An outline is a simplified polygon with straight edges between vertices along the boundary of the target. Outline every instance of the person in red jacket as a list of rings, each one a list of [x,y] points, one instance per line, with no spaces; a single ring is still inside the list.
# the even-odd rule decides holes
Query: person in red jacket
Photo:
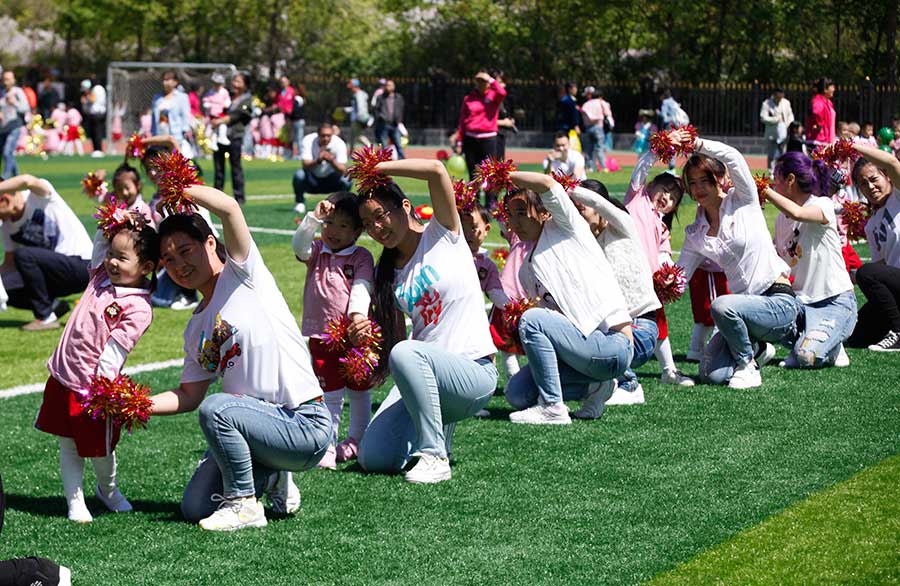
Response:
[[[808,118],[807,125],[808,132],[807,137],[812,139],[821,144],[831,144],[836,138],[835,126],[836,118],[836,112],[832,101],[835,91],[835,84],[830,78],[820,78],[815,85],[816,92],[811,101],[811,111]]]
[[[463,98],[456,137],[455,151],[464,155],[470,178],[474,176],[475,166],[483,160],[497,154],[498,118],[500,107],[507,94],[506,88],[482,69],[475,76],[475,88]]]

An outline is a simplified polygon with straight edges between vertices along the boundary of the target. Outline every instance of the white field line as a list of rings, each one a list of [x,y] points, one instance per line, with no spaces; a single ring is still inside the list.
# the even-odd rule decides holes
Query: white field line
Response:
[[[143,364],[125,368],[124,373],[130,375],[146,372],[150,372],[183,365],[183,359],[174,359],[172,360]],[[0,399],[4,399],[41,392],[45,386],[45,382],[17,386],[8,389],[0,390]]]

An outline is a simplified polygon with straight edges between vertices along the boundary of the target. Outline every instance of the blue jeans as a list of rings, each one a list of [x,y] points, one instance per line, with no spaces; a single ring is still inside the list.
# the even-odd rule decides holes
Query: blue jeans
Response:
[[[329,194],[340,191],[345,191],[350,189],[352,184],[351,181],[336,171],[331,174],[324,177],[318,177],[300,167],[295,173],[293,179],[293,188],[295,195],[295,203],[305,202],[305,193],[322,194]]]
[[[366,471],[382,473],[397,473],[416,455],[425,453],[441,457],[447,457],[448,428],[452,435],[452,425],[475,414],[487,404],[495,390],[498,376],[491,357],[474,360],[448,352],[430,343],[413,340],[404,340],[397,344],[390,353],[389,366],[396,385],[382,403],[372,420],[359,446],[358,462]]]
[[[774,162],[785,152],[786,142],[779,144],[773,139],[766,139],[767,165],[770,172],[774,167]]]
[[[795,341],[797,330],[796,321],[800,305],[794,296],[784,293],[768,296],[731,294],[718,297],[712,302],[711,309],[712,318],[719,331],[712,337],[701,360],[700,371],[700,380],[713,384],[724,384],[729,381],[735,369],[751,362],[754,357],[754,342],[770,342],[791,344]]]
[[[583,146],[586,168],[590,169],[594,167],[595,157],[599,162],[598,170],[606,167],[606,146],[605,137],[602,124],[597,124],[586,129],[582,136]]]
[[[529,363],[513,377],[506,386],[506,398],[513,407],[523,409],[538,403],[549,404],[578,399],[586,395],[588,384],[612,379],[621,375],[631,363],[634,347],[629,339],[620,332],[604,333],[598,329],[585,337],[571,321],[561,313],[543,308],[535,308],[525,312],[520,319],[519,328],[520,338]]]
[[[857,301],[853,291],[849,291],[809,305],[800,305],[799,320],[802,332],[791,350],[801,367],[810,368],[820,368],[833,363],[838,354],[840,346],[853,333],[857,320]]]
[[[619,386],[623,386],[626,381],[634,381],[635,389],[637,377],[633,370],[642,366],[653,356],[659,333],[658,327],[655,321],[645,318],[637,317],[634,321],[632,325],[634,352],[629,368],[624,372],[619,381]]]
[[[298,160],[300,157],[300,153],[301,145],[305,130],[305,119],[299,119],[292,122],[292,139],[293,147],[296,151]]]
[[[396,148],[399,160],[406,158],[401,145],[401,135],[397,126],[386,123],[382,121],[376,121],[375,126],[375,133],[376,143],[380,144],[385,147],[388,146],[388,138],[392,141]]]
[[[200,462],[184,492],[181,507],[184,517],[194,522],[211,515],[219,504],[211,499],[215,493],[230,498],[260,495],[270,477],[278,471],[299,471],[314,467],[325,454],[332,436],[332,421],[328,410],[323,401],[306,402],[293,410],[248,396],[217,393],[206,397],[199,407],[200,426],[208,442],[208,453]]]
[[[5,133],[0,133],[0,139],[5,138],[5,141],[0,140],[2,149],[3,171],[0,178],[5,179],[19,175],[19,170],[15,156],[15,152],[23,127],[20,126]]]

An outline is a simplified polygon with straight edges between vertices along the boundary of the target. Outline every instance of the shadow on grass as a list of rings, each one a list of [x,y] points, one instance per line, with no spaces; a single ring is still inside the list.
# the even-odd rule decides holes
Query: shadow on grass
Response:
[[[13,494],[7,494],[7,509],[44,517],[58,517],[65,514],[67,507],[65,498],[61,496],[33,496]],[[157,515],[162,514],[166,516],[156,520],[185,522],[181,514],[179,503],[140,500],[130,500],[135,512]],[[104,514],[108,513],[103,504],[96,498],[86,498],[89,509],[93,512]]]

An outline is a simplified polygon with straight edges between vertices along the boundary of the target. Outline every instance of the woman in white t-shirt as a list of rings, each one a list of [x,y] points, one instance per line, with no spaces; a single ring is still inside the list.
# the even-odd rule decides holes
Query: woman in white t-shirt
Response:
[[[784,364],[788,367],[818,368],[829,365],[849,366],[849,359],[843,349],[843,342],[850,336],[856,323],[857,305],[853,284],[845,268],[834,205],[830,198],[818,196],[829,192],[832,172],[822,160],[814,161],[801,152],[788,152],[777,160],[774,169],[772,188],[765,190],[765,196],[781,211],[775,222],[775,244],[778,254],[791,268],[792,286],[800,303],[799,314],[800,334]]]
[[[759,367],[774,356],[774,348],[767,343],[759,361],[754,355],[754,343],[792,342],[796,335],[796,322],[799,306],[789,280],[790,269],[776,252],[759,202],[756,185],[746,160],[736,149],[720,142],[697,138],[693,145],[695,153],[685,164],[683,174],[688,192],[701,208],[694,222],[685,228],[685,238],[678,264],[684,267],[687,279],[707,259],[723,268],[732,294],[716,297],[711,306],[712,317],[719,331],[710,341],[701,360],[700,370],[701,380],[715,384],[728,384],[731,388],[742,389],[762,386]],[[687,132],[676,130],[669,134],[674,141],[684,145],[693,139]],[[734,186],[726,185],[728,177]]]
[[[331,419],[312,368],[309,350],[296,322],[252,238],[238,203],[217,189],[195,185],[185,193],[222,220],[225,246],[212,235],[209,225],[198,215],[172,215],[159,225],[161,261],[177,285],[200,291],[204,299],[191,317],[184,334],[184,365],[179,388],[153,396],[153,415],[171,415],[199,409],[201,426],[209,448],[184,492],[181,508],[185,517],[207,530],[226,531],[267,524],[258,496],[267,493],[274,512],[291,513],[299,507],[300,495],[288,472],[313,468],[326,452],[332,433]],[[220,379],[223,392],[205,396],[214,380]]]
[[[385,248],[377,264],[373,290],[374,318],[382,328],[384,339],[378,375],[392,375],[396,386],[389,393],[372,420],[359,448],[358,462],[369,472],[397,473],[416,455],[419,461],[404,476],[409,483],[435,483],[451,479],[448,450],[454,423],[474,415],[489,401],[496,387],[497,373],[492,360],[496,350],[492,342],[478,276],[462,230],[449,175],[440,161],[408,159],[381,163],[377,166],[382,173],[427,181],[434,214],[427,226],[423,226],[414,214],[412,204],[394,182],[359,199],[360,216],[367,233]],[[403,314],[412,320],[412,333],[407,340]],[[367,319],[354,324],[351,335],[368,327]]]
[[[856,328],[847,345],[853,347],[867,347],[872,351],[900,352],[900,189],[900,162],[893,155],[855,142],[854,148],[865,157],[858,160],[852,171],[853,182],[865,197],[873,213],[866,223],[865,231],[872,260],[857,270],[856,282],[868,300],[860,310]]]

